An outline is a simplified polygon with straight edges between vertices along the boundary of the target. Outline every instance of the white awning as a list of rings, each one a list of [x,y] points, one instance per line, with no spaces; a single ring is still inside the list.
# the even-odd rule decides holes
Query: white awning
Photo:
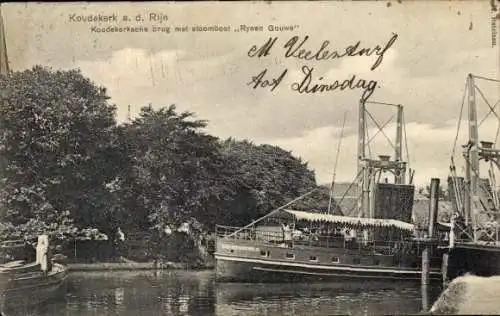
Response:
[[[323,222],[338,223],[344,225],[354,225],[370,227],[394,227],[403,230],[414,231],[414,225],[409,223],[397,220],[389,219],[360,218],[356,217],[342,216],[323,213],[318,213],[301,211],[291,210],[282,210],[281,212],[287,213],[293,216],[297,220],[301,220],[313,222]]]

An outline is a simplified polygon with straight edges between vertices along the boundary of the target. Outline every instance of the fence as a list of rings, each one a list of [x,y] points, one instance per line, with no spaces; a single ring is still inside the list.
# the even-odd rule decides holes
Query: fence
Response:
[[[124,258],[134,261],[141,262],[145,262],[157,259],[163,259],[167,261],[178,262],[193,262],[199,255],[198,245],[191,237],[184,233],[179,232],[175,232],[168,236],[158,236],[151,234],[139,233],[127,235],[124,241],[103,240],[73,241],[66,243],[63,248],[63,254],[67,257],[69,262],[80,263],[105,262],[115,262]],[[202,246],[209,248],[210,244],[206,243]]]

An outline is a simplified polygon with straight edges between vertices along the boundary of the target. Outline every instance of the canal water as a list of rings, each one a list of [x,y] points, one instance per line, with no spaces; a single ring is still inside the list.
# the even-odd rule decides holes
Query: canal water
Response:
[[[217,315],[338,315],[347,315],[415,314],[421,311],[421,292],[419,284],[407,284],[360,282],[297,284],[224,284],[214,283],[214,271],[148,271],[145,272],[73,272],[69,275],[64,288],[59,298],[30,310],[20,310],[8,315],[30,315],[34,316],[63,315],[71,316],[142,315],[198,315],[202,316]],[[440,289],[433,288],[431,302],[439,293]]]

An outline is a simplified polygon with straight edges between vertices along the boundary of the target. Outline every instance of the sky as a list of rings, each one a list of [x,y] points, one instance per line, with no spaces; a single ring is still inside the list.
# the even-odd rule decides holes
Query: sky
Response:
[[[415,170],[415,183],[426,186],[432,177],[447,178],[451,151],[455,137],[466,77],[469,73],[498,80],[500,46],[492,47],[492,13],[488,1],[426,1],[362,2],[240,2],[72,4],[21,4],[11,3],[2,5],[10,67],[15,71],[42,65],[60,69],[81,69],[82,73],[98,84],[106,87],[113,103],[118,107],[118,121],[122,122],[127,119],[129,105],[132,119],[142,107],[151,104],[156,108],[175,104],[180,111],[196,112],[196,118],[208,121],[207,132],[223,138],[230,137],[277,145],[302,158],[315,170],[317,183],[329,183],[335,171],[336,181],[351,182],[356,174],[358,105],[363,89],[338,90],[315,94],[301,94],[292,89],[294,83],[300,83],[304,77],[303,66],[313,69],[312,82],[332,83],[352,78],[377,81],[377,87],[369,100],[403,105],[410,167]],[[285,44],[296,35],[300,41],[309,36],[303,47],[316,52],[324,41],[329,41],[328,49],[341,51],[359,41],[359,48],[385,47],[395,33],[398,37],[384,53],[381,64],[374,70],[370,69],[377,59],[376,55],[338,58],[326,60],[304,60],[285,57]],[[248,83],[266,68],[264,79],[275,79],[287,69],[286,75],[272,92],[269,87],[253,89]],[[381,125],[394,114],[394,107],[368,104],[368,110]],[[175,26],[231,26],[230,32],[174,32]],[[499,99],[500,85],[479,79],[477,83],[492,105]],[[278,38],[267,56],[249,58],[248,53],[252,46],[260,47],[274,36]],[[380,132],[372,143],[371,154],[394,154]],[[109,26],[148,28],[149,32],[96,32],[94,27],[105,28]],[[494,116],[482,125],[481,136],[494,139],[498,122]],[[78,20],[91,14],[116,15],[119,22],[91,22]],[[395,134],[395,125],[393,121],[386,126],[385,132],[391,139]],[[241,25],[262,26],[262,31],[242,31]],[[269,31],[268,26],[293,26],[281,31]],[[369,137],[376,134],[376,125],[369,123]],[[153,27],[166,29],[170,26],[170,32],[152,32]],[[479,110],[481,118],[489,109],[483,104]],[[336,169],[335,160],[340,139],[341,143]],[[156,14],[157,21],[149,21],[149,14]],[[464,139],[466,130],[462,127],[459,140]],[[125,14],[131,21],[121,21]],[[344,114],[347,122],[342,130]],[[145,21],[136,21],[137,16]]]

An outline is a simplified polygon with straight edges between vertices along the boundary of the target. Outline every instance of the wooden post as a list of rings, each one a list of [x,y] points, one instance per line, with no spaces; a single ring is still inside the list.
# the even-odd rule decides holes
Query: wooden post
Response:
[[[449,253],[447,252],[443,254],[442,261],[442,273],[443,287],[444,289],[447,285],[448,281],[448,269]]]
[[[440,180],[436,178],[431,179],[430,192],[430,202],[428,214],[428,235],[424,241],[424,245],[422,253],[422,261],[421,265],[422,271],[421,277],[422,297],[422,307],[424,311],[428,311],[429,307],[429,303],[428,288],[430,272],[430,261],[431,243],[435,234],[434,227],[436,222],[438,210],[439,192],[439,188]]]
[[[424,312],[428,311],[429,307],[428,293],[429,275],[429,247],[427,243],[426,244],[422,253],[422,273],[421,278],[422,300],[422,308]]]

